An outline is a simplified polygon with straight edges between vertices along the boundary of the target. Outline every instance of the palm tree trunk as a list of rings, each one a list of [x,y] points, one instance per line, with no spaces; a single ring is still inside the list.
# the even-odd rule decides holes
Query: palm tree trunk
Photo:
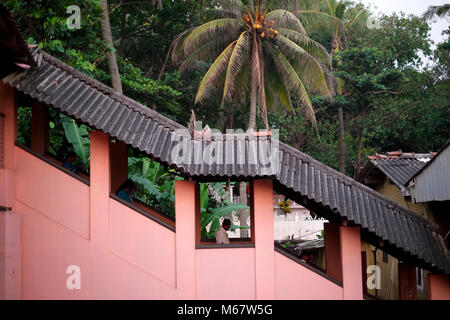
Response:
[[[345,136],[344,122],[343,107],[339,105],[338,112],[339,132],[339,164],[340,172],[344,174],[345,174],[345,140],[344,142]]]
[[[345,174],[345,134],[344,120],[343,107],[339,105],[338,109],[338,113],[339,135],[339,143],[338,141],[339,151],[338,159],[339,161],[339,168],[341,173]],[[331,55],[335,57],[339,50],[339,39],[336,33],[332,39],[332,48]],[[343,94],[342,82],[338,78],[334,78],[336,79],[335,83],[336,87],[335,88],[335,92],[339,95]]]
[[[125,32],[126,26],[126,11],[125,6],[121,6],[122,13],[121,16],[121,34],[120,43],[118,51],[118,55],[121,57],[123,57],[125,41],[126,36]]]
[[[111,50],[114,48],[111,29],[109,18],[107,0],[102,0],[101,5],[103,12],[103,19],[101,23],[102,34],[103,40],[109,48],[110,50],[107,51],[107,59],[111,77],[112,85],[113,89],[118,93],[122,94],[123,92],[116,58],[115,53]]]
[[[252,76],[251,83],[250,110],[248,126],[248,130],[254,130],[256,123],[257,101],[257,84],[256,80]],[[240,198],[239,200],[241,204],[247,205],[247,182],[240,182]],[[240,226],[248,226],[247,220],[250,215],[250,211],[247,209],[240,211]],[[241,238],[249,237],[248,229],[241,229],[240,232]]]
[[[257,102],[257,87],[256,80],[252,79],[251,82],[252,82],[251,87],[250,107],[250,112],[248,126],[248,130],[254,130],[255,128],[256,122]]]
[[[358,142],[357,155],[356,171],[356,175],[359,175],[361,170],[361,162],[362,144],[364,127],[361,125],[359,132]]]
[[[244,205],[248,205],[247,196],[247,183],[245,182],[241,182],[239,186],[239,203]],[[242,209],[244,210],[240,210],[240,217],[239,222],[240,220],[240,226],[248,226],[247,222],[250,215],[250,213],[249,209]],[[240,229],[240,237],[243,238],[248,238],[249,234],[248,229]]]

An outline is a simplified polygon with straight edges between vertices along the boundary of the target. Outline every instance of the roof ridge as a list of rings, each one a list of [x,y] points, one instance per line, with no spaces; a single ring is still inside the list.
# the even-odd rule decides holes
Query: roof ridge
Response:
[[[65,63],[42,50],[38,49],[33,51],[34,57],[38,58],[38,54],[42,54],[43,59],[49,63],[67,72],[72,76],[104,94],[109,98],[120,104],[124,105],[134,111],[145,116],[147,118],[172,131],[183,128],[183,126],[153,110],[130,98],[125,95],[116,93],[112,88],[101,82],[95,79],[90,77],[82,72]]]

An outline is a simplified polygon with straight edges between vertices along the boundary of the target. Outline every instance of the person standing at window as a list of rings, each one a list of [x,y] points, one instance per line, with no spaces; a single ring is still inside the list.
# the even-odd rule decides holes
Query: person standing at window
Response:
[[[229,219],[225,219],[222,224],[222,225],[218,230],[216,233],[216,243],[219,244],[230,244],[230,242],[227,233],[231,226],[231,222]]]

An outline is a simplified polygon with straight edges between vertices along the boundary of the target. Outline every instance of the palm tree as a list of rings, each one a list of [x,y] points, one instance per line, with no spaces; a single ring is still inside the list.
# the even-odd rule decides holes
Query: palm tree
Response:
[[[123,93],[123,91],[115,52],[111,49],[114,48],[111,29],[108,10],[108,5],[107,0],[101,0],[100,4],[103,11],[103,19],[101,23],[101,27],[103,40],[110,50],[108,50],[107,55],[107,59],[111,77],[112,85],[113,88],[116,93],[121,94]]]
[[[176,39],[172,56],[174,62],[181,62],[180,73],[191,67],[201,60],[215,59],[200,83],[195,101],[199,103],[212,96],[220,86],[223,90],[221,101],[223,105],[241,100],[250,91],[250,110],[248,129],[254,130],[257,112],[262,116],[266,128],[268,128],[267,114],[268,108],[282,106],[291,111],[294,111],[291,94],[297,98],[302,111],[309,120],[316,126],[315,114],[307,91],[330,96],[329,89],[322,67],[322,63],[330,65],[330,56],[323,46],[309,38],[301,21],[291,12],[283,8],[283,1],[268,1],[262,0],[248,1],[248,6],[239,0],[230,0],[226,1],[216,1],[221,5],[213,10],[217,18],[185,32]]]
[[[334,0],[323,0],[318,2],[320,10],[301,10],[294,12],[298,15],[305,25],[315,27],[320,26],[332,34],[331,55],[336,56],[339,51],[346,48],[349,37],[352,32],[355,32],[362,27],[362,21],[365,21],[366,15],[366,9],[361,9],[356,11],[353,16],[349,16],[349,9],[351,2],[343,0],[338,1]],[[338,108],[339,136],[339,162],[340,172],[345,173],[345,134],[343,108],[340,104]],[[332,78],[332,90],[340,95],[343,93],[343,82],[339,79]]]
[[[424,13],[422,17],[423,19],[428,21],[432,20],[436,16],[440,17],[444,17],[450,14],[450,4],[445,4],[441,6],[429,6],[428,10]]]
[[[314,28],[320,27],[323,28],[332,34],[331,54],[334,55],[341,50],[346,49],[349,38],[351,34],[360,30],[363,25],[362,22],[366,21],[366,11],[363,7],[362,9],[351,10],[352,2],[347,0],[318,0],[316,5],[320,8],[314,9],[299,10],[295,12],[299,17],[301,21],[307,26]]]

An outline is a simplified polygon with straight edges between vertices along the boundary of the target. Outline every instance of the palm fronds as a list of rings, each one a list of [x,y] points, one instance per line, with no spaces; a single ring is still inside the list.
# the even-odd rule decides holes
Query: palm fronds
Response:
[[[250,117],[248,127],[254,128],[256,114],[258,114],[268,128],[267,112],[277,107],[283,107],[290,111],[294,110],[291,94],[297,97],[296,101],[307,118],[316,126],[315,116],[307,91],[329,96],[329,86],[322,68],[331,64],[330,55],[324,47],[309,37],[304,26],[304,21],[318,21],[329,17],[329,15],[315,14],[296,14],[285,8],[297,8],[298,4],[293,0],[267,1],[263,0],[247,1],[245,6],[240,0],[220,1],[214,10],[223,18],[213,20],[180,35],[176,40],[172,56],[174,62],[183,61],[180,67],[180,73],[195,65],[197,61],[207,61],[216,58],[200,83],[195,102],[200,103],[222,88],[221,106],[239,104],[246,100],[245,93],[250,93]],[[332,18],[330,23],[334,25],[341,20]],[[311,4],[303,4],[302,8],[310,8]]]
[[[429,6],[428,10],[422,15],[423,20],[429,21],[433,20],[436,16],[439,17],[444,17],[450,14],[450,4],[445,4],[441,6]]]
[[[224,50],[214,62],[209,69],[205,75],[200,83],[197,93],[195,103],[198,103],[207,97],[211,92],[212,87],[217,86],[220,77],[227,69],[228,64],[235,45],[237,41],[234,41]]]

